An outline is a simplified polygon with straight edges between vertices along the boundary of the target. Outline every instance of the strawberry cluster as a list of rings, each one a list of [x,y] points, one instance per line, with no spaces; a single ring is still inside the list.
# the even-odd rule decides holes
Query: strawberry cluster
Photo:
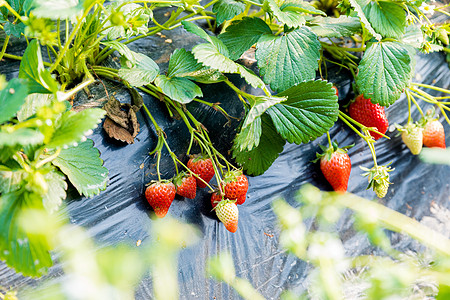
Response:
[[[153,209],[157,217],[162,218],[166,215],[176,195],[192,199],[196,198],[196,187],[203,188],[207,187],[209,182],[215,174],[213,164],[210,158],[206,158],[201,156],[195,156],[188,161],[187,166],[190,172],[182,172],[170,181],[164,180],[153,182],[148,186],[145,192],[146,199]],[[248,179],[240,170],[226,172],[221,183],[222,188],[213,192],[211,196],[211,201],[212,207],[215,211],[218,218],[230,232],[236,232],[237,228],[239,212],[237,206],[245,202],[248,189]]]

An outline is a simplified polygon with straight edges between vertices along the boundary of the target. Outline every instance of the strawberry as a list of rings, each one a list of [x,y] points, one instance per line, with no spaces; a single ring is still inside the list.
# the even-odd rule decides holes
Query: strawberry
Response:
[[[366,127],[374,127],[381,133],[385,134],[389,126],[387,118],[385,112],[384,108],[378,104],[373,104],[370,99],[365,99],[363,95],[359,95],[349,106],[349,116]],[[376,141],[383,136],[374,132],[370,132],[370,134]]]
[[[237,200],[237,204],[243,204],[245,201],[247,192],[249,187],[248,180],[245,175],[244,176],[241,169],[237,171],[231,171],[227,172],[224,176],[224,181],[225,185],[224,186],[225,198],[232,200]]]
[[[414,124],[410,123],[408,125],[402,126],[396,125],[397,129],[401,132],[401,136],[403,141],[405,144],[410,150],[413,155],[417,155],[421,152],[423,144],[423,128],[421,128],[418,124]]]
[[[212,162],[210,158],[204,158],[200,156],[199,156],[192,158],[188,161],[187,166],[190,170],[201,178],[207,183],[211,180],[214,175],[214,170]],[[201,188],[205,188],[206,184],[197,178],[196,177],[197,185],[197,186]]]
[[[191,175],[186,174],[185,172],[181,172],[176,178],[175,176],[174,182],[176,189],[176,193],[181,196],[186,198],[193,199],[196,197],[196,191],[197,185],[195,177]]]
[[[227,230],[234,233],[237,229],[238,223],[238,218],[239,212],[237,206],[233,201],[226,199],[220,202],[215,208],[216,214],[219,219],[225,226]]]
[[[376,194],[380,198],[384,198],[387,194],[390,182],[389,181],[389,172],[393,171],[392,167],[382,166],[375,166],[370,169],[364,167],[360,167],[363,171],[367,171],[362,176],[368,176],[369,185],[368,185],[367,189],[372,188]]]
[[[335,89],[336,93],[336,96],[340,97],[339,96],[338,88],[337,87],[333,85],[332,88]]]
[[[326,148],[322,146],[321,147],[324,152],[322,154],[316,153],[317,157],[316,161],[320,158],[320,168],[325,177],[335,191],[340,192],[346,192],[351,171],[351,162],[350,158],[347,153],[347,148],[352,146],[348,146],[340,149],[335,141],[330,147]]]
[[[175,186],[172,182],[166,181],[159,181],[153,183],[149,186],[147,188],[145,192],[145,196],[148,202],[154,210],[157,217],[162,218],[166,215],[171,205],[173,200],[174,200],[176,191]]]
[[[214,209],[218,203],[223,199],[222,194],[221,196],[220,191],[216,191],[211,194],[211,204]]]
[[[445,134],[443,125],[437,120],[432,120],[427,122],[424,128],[423,135],[423,144],[427,147],[431,147],[446,148],[445,139]]]

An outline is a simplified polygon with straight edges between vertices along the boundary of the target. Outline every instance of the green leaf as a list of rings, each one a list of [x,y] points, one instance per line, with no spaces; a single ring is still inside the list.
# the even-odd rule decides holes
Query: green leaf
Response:
[[[227,79],[223,74],[215,69],[212,69],[208,67],[202,67],[201,69],[188,73],[181,74],[177,74],[177,77],[183,77],[200,83],[207,84],[216,83],[224,81]]]
[[[46,273],[48,267],[52,266],[52,260],[49,251],[50,249],[46,237],[40,234],[29,232],[22,226],[22,220],[26,211],[31,210],[43,211],[42,202],[40,195],[26,191],[23,189],[10,193],[0,195],[0,259],[5,261],[7,265],[26,276],[40,276]]]
[[[138,53],[131,51],[131,55],[135,58],[135,64],[133,64],[129,61],[128,62],[132,64],[127,66],[127,62],[123,63],[121,69],[119,69],[118,74],[122,79],[126,80],[129,84],[133,86],[138,87],[149,84],[153,82],[160,71],[159,66],[150,58],[144,54]]]
[[[202,69],[202,65],[199,63],[197,61],[192,53],[185,50],[186,49],[180,48],[182,49],[176,49],[170,58],[168,70],[166,76],[169,78],[182,74],[194,72]]]
[[[25,30],[25,25],[24,23],[14,24],[7,22],[4,26],[4,30],[6,34],[7,35],[11,35],[17,38],[21,38]]]
[[[251,108],[247,114],[247,115],[243,123],[242,128],[246,128],[248,126],[252,123],[263,114],[266,110],[275,105],[287,100],[287,97],[282,97],[270,96],[272,97],[264,96],[255,96]]]
[[[261,119],[262,118],[258,117],[246,127],[242,127],[240,132],[236,136],[234,140],[234,149],[241,151],[249,151],[258,146],[260,141],[260,137],[262,132],[261,123]]]
[[[302,27],[282,36],[268,35],[263,35],[257,43],[256,57],[261,76],[263,76],[265,82],[269,84],[274,91],[282,91],[301,82],[314,79],[318,68],[318,61],[320,58],[320,53],[321,45],[316,36],[308,27]]]
[[[28,79],[28,83],[29,93],[54,93],[58,91],[58,85],[56,81],[52,78],[50,72],[44,68],[41,52],[40,46],[37,40],[35,39],[31,41],[26,49],[20,64],[19,74],[19,78]]]
[[[61,19],[68,19],[76,16],[83,11],[83,1],[54,0],[33,0],[36,7],[32,12],[36,17],[52,19],[54,20]]]
[[[217,50],[220,53],[226,57],[229,57],[229,52],[227,48],[223,43],[222,41],[217,38],[218,37],[208,35],[205,31],[193,23],[192,22],[182,21],[182,24],[187,31],[196,35],[213,45]]]
[[[363,9],[358,1],[361,1],[361,4],[363,4],[361,0],[348,0],[360,19],[366,29],[379,41],[381,41],[382,37],[381,35],[376,32],[369,21],[364,13]]]
[[[36,113],[37,110],[42,107],[51,104],[52,95],[50,94],[31,94],[26,97],[25,102],[25,103],[17,113],[17,119],[21,122],[27,119]]]
[[[111,40],[113,41],[109,41],[101,42],[101,44],[102,44],[113,49],[117,51],[129,61],[134,65],[135,63],[136,65],[136,59],[132,51],[124,44],[116,40]]]
[[[420,26],[414,24],[409,26],[405,28],[405,33],[403,36],[400,41],[401,43],[409,45],[415,48],[420,49],[424,40],[424,36]]]
[[[241,20],[234,21],[231,25],[226,28],[226,32],[219,35],[219,39],[224,43],[229,50],[230,54],[230,59],[235,60],[239,59],[243,53],[252,47],[259,39],[263,34],[271,34],[272,32],[269,26],[262,20],[258,18],[253,18],[245,17]]]
[[[210,44],[199,44],[193,48],[192,52],[197,60],[205,65],[224,73],[231,73],[238,74],[248,82],[252,86],[256,88],[264,88],[265,86],[264,82],[258,77],[254,73],[243,66],[236,63],[224,55],[220,53],[214,45]]]
[[[94,148],[92,140],[88,139],[87,141],[81,143],[76,146],[72,146],[67,149],[62,149],[58,157],[51,162],[60,169],[69,179],[79,193],[85,196],[90,197],[100,193],[100,191],[106,189],[107,182],[108,170],[103,166],[103,161],[100,157],[98,149]]]
[[[1,124],[9,120],[16,115],[17,112],[23,104],[28,93],[28,89],[25,81],[20,79],[15,78],[10,81],[4,89],[0,91],[0,124]]]
[[[87,109],[80,112],[68,111],[66,112],[58,119],[55,131],[47,144],[47,148],[52,148],[68,146],[78,142],[100,123],[106,112],[102,109],[96,108]]]
[[[384,37],[393,38],[400,38],[405,31],[406,23],[406,13],[400,3],[391,2],[383,1],[377,1],[375,2],[371,2],[363,9],[366,16],[369,21],[374,29]]]
[[[335,38],[352,36],[356,33],[361,32],[361,23],[358,18],[354,17],[349,17],[342,14],[339,18],[329,17],[316,17],[310,22],[311,24],[310,29],[320,37],[337,37]]]
[[[326,16],[326,13],[316,8],[312,5],[302,0],[288,0],[284,2],[280,8],[283,12],[289,12],[287,11],[296,12],[300,12],[310,14],[319,14],[325,16]]]
[[[155,85],[161,88],[162,92],[172,99],[180,103],[186,104],[192,101],[196,97],[202,97],[203,95],[201,89],[193,82],[186,78],[182,78],[178,77],[168,78],[163,75],[159,75],[155,80]]]
[[[239,151],[236,147],[236,143],[233,147],[233,156],[238,164],[242,166],[247,173],[247,174],[256,176],[264,173],[273,163],[282,151],[286,140],[279,136],[270,118],[265,114],[260,118],[261,122],[262,130],[258,146],[253,148],[251,151]]]
[[[20,169],[22,170],[8,171],[0,171],[0,194],[6,194],[15,191],[19,189],[24,178],[26,174],[24,170]],[[4,149],[0,149],[2,152],[3,150]]]
[[[302,26],[307,22],[301,11],[292,10],[289,5],[285,6],[283,10],[278,6],[275,0],[266,0],[264,7],[268,9],[266,10],[271,13],[282,23],[291,28],[296,28]],[[296,1],[288,1],[294,3]]]
[[[280,104],[275,105],[267,110],[270,115],[279,134],[289,142],[298,144],[303,143],[307,143],[321,136],[332,127],[338,117],[338,99],[331,84],[321,80],[316,80],[301,83],[277,95],[278,97],[287,96],[288,100]]]
[[[54,169],[44,175],[44,177],[48,185],[48,191],[43,197],[43,204],[45,208],[48,212],[52,213],[58,210],[62,203],[62,200],[66,199],[66,191],[68,186],[65,180],[65,176],[58,171]]]
[[[23,145],[37,145],[43,143],[44,139],[43,134],[39,131],[34,129],[26,128],[21,128],[11,132],[8,131],[7,128],[2,128],[0,131],[0,147],[6,146]]]
[[[372,103],[377,103],[383,106],[388,106],[394,103],[400,96],[411,78],[411,58],[407,48],[399,42],[377,42],[372,44],[367,48],[359,66],[359,70],[356,78],[356,82],[360,92],[364,94],[365,98],[371,98]]]
[[[228,20],[230,20],[236,16],[244,12],[245,8],[245,4],[244,3],[233,0],[220,0],[216,3],[215,3],[213,7],[213,11],[216,15],[216,21],[218,25],[219,25]]]

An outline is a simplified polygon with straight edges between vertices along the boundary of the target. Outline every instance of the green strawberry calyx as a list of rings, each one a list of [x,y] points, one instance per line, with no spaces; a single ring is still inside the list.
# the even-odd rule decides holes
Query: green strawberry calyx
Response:
[[[228,171],[226,172],[223,177],[223,181],[225,184],[231,182],[237,181],[238,177],[242,175],[243,173],[242,169],[236,169],[238,170],[234,170]]]
[[[235,204],[237,200],[231,200],[226,198],[222,198],[222,200],[211,210],[213,211],[221,208],[227,204],[229,203],[233,203]]]
[[[405,132],[408,134],[414,134],[418,132],[423,130],[422,126],[418,123],[420,122],[416,122],[414,123],[409,123],[403,126],[398,124],[395,124],[396,129],[401,133]]]
[[[172,179],[173,182],[176,187],[182,186],[184,178],[192,176],[193,175],[186,173],[188,172],[182,171]]]
[[[321,153],[316,153],[317,158],[312,161],[312,162],[316,163],[317,162],[323,157],[324,157],[328,160],[327,161],[331,160],[332,156],[335,152],[344,154],[347,153],[348,149],[354,146],[354,144],[339,148],[338,144],[335,140],[329,147],[326,147],[322,145],[319,145],[319,146],[323,152]]]

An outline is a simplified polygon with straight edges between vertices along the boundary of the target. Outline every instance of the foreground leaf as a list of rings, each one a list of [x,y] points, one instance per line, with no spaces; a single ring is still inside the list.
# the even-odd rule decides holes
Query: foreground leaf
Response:
[[[234,21],[231,25],[226,28],[226,32],[219,35],[219,39],[224,43],[229,50],[230,55],[230,59],[235,60],[239,59],[243,53],[252,47],[259,39],[263,34],[271,34],[272,32],[269,26],[262,20],[258,18],[253,18],[245,17],[241,20]]]
[[[48,212],[52,213],[58,210],[62,203],[62,200],[66,199],[66,191],[68,186],[65,180],[65,176],[60,173],[60,172],[56,170],[52,170],[43,176],[47,182],[48,186],[48,192],[44,196],[42,200],[45,208]]]
[[[286,140],[279,136],[271,120],[266,114],[261,117],[261,126],[262,130],[258,146],[249,151],[240,151],[233,145],[233,157],[239,165],[241,165],[247,174],[256,176],[264,173],[273,163],[282,151]]]
[[[301,13],[301,11],[291,10],[288,5],[283,5],[283,9],[280,8],[275,0],[265,0],[265,8],[267,8],[267,11],[272,13],[280,22],[291,28],[296,28],[304,25],[306,21],[305,17]],[[295,1],[290,1],[293,2]]]
[[[277,95],[278,97],[287,96],[289,100],[271,107],[268,111],[279,134],[289,142],[298,144],[303,143],[307,143],[321,136],[332,127],[338,117],[338,108],[337,97],[331,83],[320,80],[303,82]]]
[[[137,63],[136,62],[136,59],[134,55],[133,51],[130,50],[125,44],[120,42],[116,40],[111,40],[113,41],[109,41],[101,42],[101,45],[102,44],[113,49],[117,51],[129,61],[133,64]]]
[[[42,201],[40,195],[22,189],[9,193],[0,196],[0,259],[6,262],[7,265],[26,276],[40,276],[46,273],[47,269],[52,265],[52,260],[49,251],[50,249],[46,238],[40,234],[33,233],[26,230],[22,227],[21,221],[24,213],[28,210],[34,210],[43,211]]]
[[[406,13],[401,5],[394,2],[380,1],[375,2],[371,2],[366,6],[364,8],[364,12],[368,19],[374,29],[384,37],[393,38],[400,38],[405,31],[406,23]]]
[[[400,96],[403,90],[407,85],[411,77],[411,58],[407,48],[399,42],[378,42],[370,45],[367,49],[359,66],[359,71],[356,78],[356,82],[361,93],[363,93],[365,98],[371,98],[372,103],[377,103],[383,106],[388,106],[394,103]]]
[[[56,93],[58,90],[58,84],[52,77],[49,70],[45,69],[42,58],[40,45],[36,39],[33,39],[29,44],[26,49],[20,64],[19,74],[19,78],[26,79],[28,80],[29,93],[41,93],[45,94],[50,93]]]
[[[0,147],[4,146],[25,145],[37,145],[43,143],[44,139],[44,135],[39,131],[34,129],[26,128],[21,128],[10,132],[4,128],[0,131]]]
[[[68,177],[70,181],[78,191],[82,195],[90,197],[100,193],[100,191],[105,189],[107,184],[108,169],[102,166],[104,161],[100,158],[100,153],[93,145],[93,141],[89,139],[86,141],[81,143],[77,146],[72,146],[67,149],[62,149],[58,157],[51,162],[56,166]]]
[[[219,25],[228,20],[230,20],[236,16],[244,12],[245,8],[245,4],[244,3],[233,0],[219,0],[218,2],[214,4],[213,9],[213,11],[216,15],[216,20],[218,25]]]
[[[26,97],[25,102],[25,103],[21,108],[19,112],[17,112],[17,118],[19,121],[23,121],[35,114],[38,109],[44,106],[52,104],[51,103],[52,95],[50,94],[31,94]]]
[[[260,142],[261,132],[262,134],[261,122],[261,118],[259,117],[254,120],[254,121],[244,128],[242,127],[240,132],[236,136],[234,140],[234,148],[238,151],[249,151],[258,146]]]
[[[346,37],[351,36],[358,32],[362,31],[361,24],[358,18],[354,17],[349,17],[342,14],[339,18],[329,17],[316,17],[310,22],[311,24],[310,29],[320,37]]]
[[[64,113],[58,120],[56,126],[55,131],[52,136],[47,145],[48,148],[64,147],[79,142],[83,137],[87,135],[88,131],[94,129],[104,116],[106,111],[96,108],[92,109],[87,109],[80,112],[69,111]]]
[[[25,101],[28,91],[26,84],[24,80],[14,78],[10,81],[4,89],[0,91],[0,124],[4,123],[4,122],[9,120],[16,115],[16,113],[21,107]]]
[[[170,58],[168,70],[166,76],[169,78],[182,74],[194,72],[200,70],[203,66],[199,63],[197,61],[192,53],[185,50],[186,49],[180,48],[182,49],[176,49],[173,53]]]
[[[314,79],[318,68],[318,61],[320,58],[320,53],[321,45],[316,36],[308,27],[303,27],[282,36],[268,35],[263,35],[257,44],[256,57],[260,69],[260,73],[263,77],[265,82],[269,84],[273,90],[279,92],[287,89],[301,82]]]
[[[172,99],[180,103],[186,104],[192,101],[196,97],[202,97],[203,94],[200,88],[193,82],[186,78],[182,78],[178,77],[169,78],[163,75],[159,75],[155,81],[155,85],[161,88],[162,92]]]
[[[368,20],[363,10],[362,6],[364,6],[361,0],[349,0],[349,1],[351,5],[354,9],[361,21],[364,25],[367,30],[379,41],[381,41],[382,37],[382,36],[375,31],[371,24]]]
[[[121,69],[119,69],[118,74],[121,78],[125,80],[131,85],[137,87],[143,86],[152,83],[160,71],[159,67],[152,59],[145,55],[135,52],[131,52],[135,60],[135,64],[130,63],[130,66],[123,64]]]
[[[53,19],[54,20],[61,19],[65,19],[75,17],[83,11],[83,1],[78,1],[56,0],[35,0],[34,3],[36,7],[32,12],[36,17]]]

